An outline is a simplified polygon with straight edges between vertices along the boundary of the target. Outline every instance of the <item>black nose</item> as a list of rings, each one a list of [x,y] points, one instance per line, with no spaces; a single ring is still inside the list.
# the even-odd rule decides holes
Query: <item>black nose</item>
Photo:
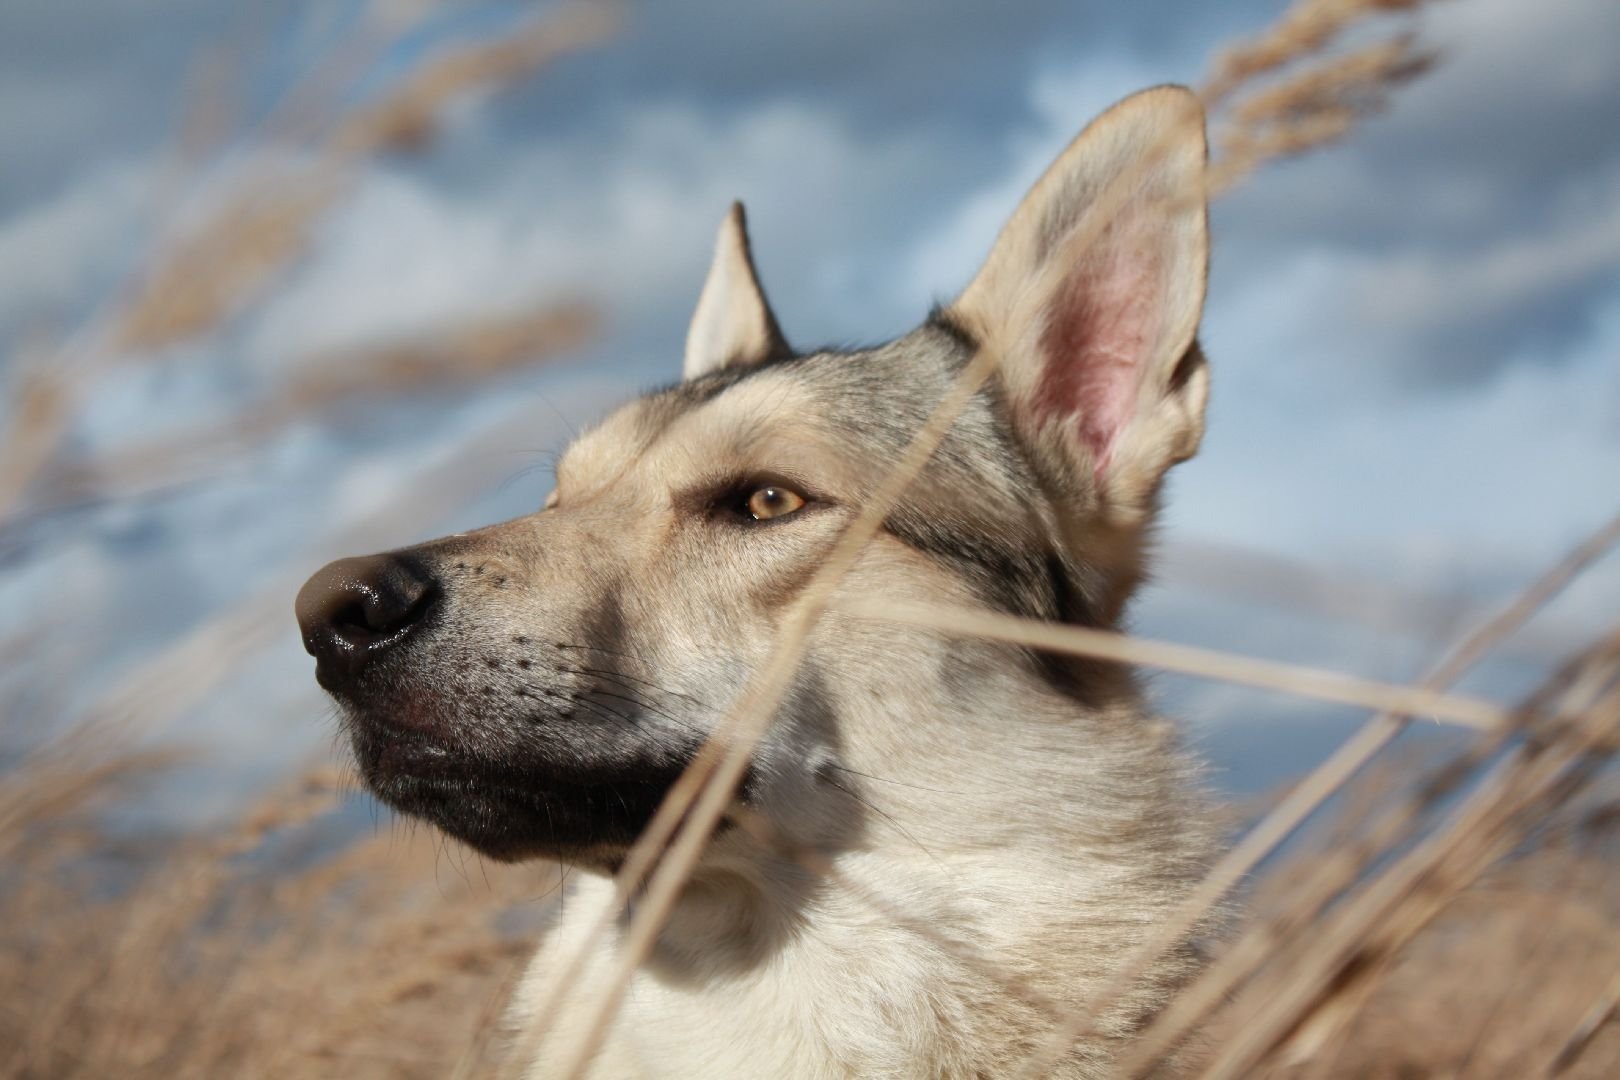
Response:
[[[316,678],[324,688],[336,692],[350,687],[370,663],[411,636],[425,622],[436,603],[439,590],[429,574],[413,562],[390,554],[337,560],[315,573],[302,587],[294,604],[306,650],[317,659]]]

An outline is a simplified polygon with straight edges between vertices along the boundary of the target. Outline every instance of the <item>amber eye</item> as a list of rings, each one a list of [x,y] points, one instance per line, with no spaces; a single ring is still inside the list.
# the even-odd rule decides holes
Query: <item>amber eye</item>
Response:
[[[778,486],[767,486],[756,489],[749,497],[746,505],[748,514],[755,520],[762,521],[778,518],[794,513],[806,504],[805,498],[789,488]]]

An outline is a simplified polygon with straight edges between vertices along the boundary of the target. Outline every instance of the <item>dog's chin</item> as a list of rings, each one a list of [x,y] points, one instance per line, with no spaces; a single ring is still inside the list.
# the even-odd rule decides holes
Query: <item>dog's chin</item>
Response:
[[[627,755],[610,760],[558,764],[520,748],[474,754],[409,733],[362,723],[353,728],[353,744],[362,779],[380,800],[406,815],[426,821],[490,858],[507,862],[548,859],[608,869],[617,863],[644,830],[687,761],[656,761]]]

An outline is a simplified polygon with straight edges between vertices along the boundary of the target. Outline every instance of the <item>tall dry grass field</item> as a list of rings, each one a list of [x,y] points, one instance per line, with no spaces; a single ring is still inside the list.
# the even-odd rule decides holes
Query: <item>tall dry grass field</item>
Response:
[[[1615,753],[1620,737],[1620,627],[1574,654],[1525,701],[1493,703],[1453,694],[1451,687],[1620,540],[1619,518],[1458,642],[1419,686],[1391,686],[1340,674],[964,610],[864,613],[1364,707],[1368,720],[1335,754],[1252,817],[1180,913],[1119,971],[1111,995],[1214,910],[1239,911],[1204,972],[1141,1036],[1122,1072],[1145,1076],[1170,1051],[1189,1048],[1206,1076],[1612,1076],[1620,1073],[1620,871]],[[291,629],[289,581],[215,615],[105,696],[42,730],[32,721],[60,695],[25,671],[56,671],[27,639],[0,642],[13,672],[0,753],[0,1069],[16,1077],[509,1076],[511,1052],[537,1033],[498,1029],[504,994],[567,888],[559,867],[491,867],[402,822],[357,829],[354,810],[366,804],[342,766],[320,765],[287,777],[234,818],[178,834],[124,823],[186,751],[152,735]],[[198,460],[245,454],[276,432],[357,401],[380,401],[544,362],[593,334],[592,311],[564,297],[317,359],[288,372],[232,418],[112,453],[86,453],[68,437],[90,387],[164,349],[229,331],[294,266],[368,160],[427,146],[446,109],[613,32],[604,8],[578,8],[516,25],[501,37],[443,42],[370,96],[347,93],[353,74],[412,29],[413,5],[382,5],[261,122],[226,186],[187,187],[231,117],[219,115],[202,68],[198,103],[177,142],[175,199],[154,249],[86,322],[25,358],[12,381],[0,450],[0,523],[42,519],[191,475]],[[1421,0],[1298,0],[1275,25],[1217,56],[1202,90],[1214,121],[1214,196],[1272,160],[1343,138],[1431,63],[1405,22]],[[788,684],[808,630],[828,608],[831,589],[965,400],[994,371],[995,356],[978,357],[785,618],[777,648],[619,874],[622,895],[641,891],[626,940],[648,941],[714,821],[726,814],[770,843],[770,828],[730,802],[742,760]],[[409,500],[345,525],[333,546],[379,547],[457,504],[465,472],[455,461],[422,478]],[[1466,749],[1422,766],[1374,760],[1419,715],[1466,732]],[[1052,1038],[1025,1070],[1038,1076],[1108,1002],[1052,1019]],[[1335,796],[1345,809],[1327,818],[1314,812]],[[604,1020],[617,1001],[594,1002]]]

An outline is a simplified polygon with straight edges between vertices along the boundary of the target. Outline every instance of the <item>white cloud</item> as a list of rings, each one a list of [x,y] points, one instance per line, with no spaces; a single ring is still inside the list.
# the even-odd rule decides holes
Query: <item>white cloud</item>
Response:
[[[1620,15],[1608,0],[1540,0],[1532,5],[1516,0],[1472,0],[1468,3],[1435,5],[1430,12],[1425,36],[1440,46],[1442,65],[1401,107],[1409,124],[1438,128],[1485,125],[1486,135],[1494,124],[1534,118],[1533,113],[1586,101],[1620,83],[1614,61],[1616,33],[1620,31]]]
[[[1000,153],[1008,164],[996,180],[967,199],[941,222],[928,225],[894,279],[897,292],[919,307],[931,296],[952,296],[965,286],[989,251],[996,236],[1035,180],[1090,120],[1127,95],[1174,77],[1168,65],[1153,66],[1141,60],[1117,58],[1090,58],[1074,66],[1042,70],[1036,75],[1028,92],[1036,123],[1026,129],[1010,133]]]
[[[1292,238],[1270,237],[1257,250],[1245,232],[1261,200],[1246,205],[1244,214],[1226,218],[1217,236],[1212,305],[1213,338],[1244,322],[1246,339],[1263,341],[1290,359],[1283,378],[1334,379],[1351,392],[1365,393],[1481,377],[1506,364],[1548,359],[1523,345],[1550,322],[1564,321],[1566,332],[1578,331],[1581,306],[1620,283],[1620,152],[1600,167],[1567,179],[1546,194],[1532,217],[1518,211],[1509,196],[1462,186],[1460,197],[1488,202],[1496,211],[1487,228],[1476,223],[1458,240],[1417,223],[1405,234],[1374,245],[1327,232],[1336,227],[1331,215],[1321,218],[1321,229],[1303,220]],[[1241,251],[1236,265],[1222,260],[1223,240]],[[1371,189],[1361,197],[1378,199]]]
[[[1436,8],[1434,34],[1452,47],[1440,72],[1401,95],[1399,108],[1338,153],[1262,178],[1253,199],[1223,219],[1207,333],[1217,374],[1211,434],[1203,457],[1178,472],[1170,502],[1172,535],[1204,535],[1431,591],[1485,594],[1539,566],[1611,508],[1620,455],[1616,357],[1620,355],[1620,296],[1593,310],[1591,328],[1556,346],[1521,347],[1517,362],[1461,388],[1424,394],[1393,392],[1371,371],[1423,336],[1440,337],[1469,320],[1520,320],[1526,298],[1557,295],[1600,274],[1620,243],[1620,167],[1553,177],[1527,210],[1511,181],[1540,149],[1518,145],[1615,80],[1610,0],[1478,0]],[[431,168],[370,170],[322,232],[312,256],[245,328],[202,362],[134,373],[95,401],[88,434],[107,445],[139,426],[175,426],[242,393],[241,367],[262,375],[325,347],[408,331],[450,316],[586,291],[606,306],[612,338],[599,351],[662,342],[661,372],[673,375],[684,325],[725,203],[746,198],[764,277],[794,341],[892,335],[967,280],[1028,185],[1086,120],[1129,91],[1195,72],[1166,59],[1072,57],[1037,72],[1028,85],[1030,123],[988,147],[944,129],[863,127],[828,99],[771,97],[727,111],[650,96],[629,102],[611,127],[569,130],[455,132],[446,147],[476,150],[448,179]],[[110,666],[119,640],[153,645],[199,614],[274,571],[326,524],[403,492],[411,474],[443,460],[457,439],[515,408],[511,400],[474,403],[440,425],[344,439],[308,430],[285,441],[243,481],[78,532],[3,585],[8,612],[53,609],[106,633]],[[149,168],[133,163],[87,176],[54,200],[0,225],[0,324],[77,305],[137,232]],[[1162,625],[1280,657],[1318,650],[1320,659],[1398,675],[1409,646],[1275,620],[1266,626],[1168,605]],[[944,213],[930,195],[967,171],[963,153],[995,154],[1006,166]],[[1564,626],[1610,618],[1619,578],[1612,569],[1569,600]],[[307,685],[297,647],[271,658],[253,679]],[[607,396],[603,386],[560,394],[566,411]],[[479,506],[493,517],[521,509],[521,492]],[[622,353],[604,379],[637,377],[636,356]],[[230,718],[244,729],[277,719],[273,706]],[[1425,139],[1458,155],[1421,168]],[[496,471],[514,471],[528,459],[501,457]],[[536,422],[534,445],[556,433]]]
[[[585,292],[606,307],[614,330],[635,332],[657,327],[674,356],[687,306],[694,301],[716,228],[731,198],[746,197],[767,288],[794,304],[823,309],[858,305],[857,319],[871,319],[871,304],[860,304],[867,274],[858,263],[839,266],[829,253],[861,251],[862,227],[879,214],[874,202],[927,174],[933,152],[922,140],[903,140],[880,145],[859,142],[832,112],[775,103],[721,120],[684,106],[656,105],[631,113],[603,151],[599,132],[563,138],[504,153],[489,164],[499,174],[468,192],[438,186],[422,176],[381,169],[370,173],[323,233],[313,258],[256,322],[248,343],[263,362],[433,323],[455,313],[492,309]]]
[[[1620,475],[1620,294],[1613,292],[1586,339],[1556,354],[1542,353],[1505,368],[1491,379],[1446,392],[1346,398],[1342,376],[1312,366],[1316,358],[1279,348],[1264,317],[1264,301],[1274,301],[1275,318],[1292,320],[1289,338],[1303,340],[1316,309],[1289,306],[1282,282],[1276,296],[1264,296],[1220,321],[1221,331],[1211,335],[1218,388],[1205,455],[1178,481],[1173,504],[1178,521],[1229,540],[1335,558],[1360,548],[1382,559],[1430,559],[1436,565],[1469,561],[1523,563],[1545,560],[1613,510],[1614,477]]]
[[[80,306],[122,266],[140,232],[141,211],[149,202],[154,171],[146,162],[130,161],[92,171],[53,198],[0,221],[0,327],[20,328],[35,323],[39,329],[60,330],[73,325]]]
[[[1344,278],[1353,303],[1346,315],[1397,335],[1438,331],[1465,321],[1493,317],[1512,306],[1529,307],[1620,267],[1620,159],[1618,155],[1613,166],[1589,192],[1565,191],[1548,225],[1482,245],[1478,250],[1459,252],[1428,250],[1406,251],[1384,258],[1362,256],[1351,260]]]

